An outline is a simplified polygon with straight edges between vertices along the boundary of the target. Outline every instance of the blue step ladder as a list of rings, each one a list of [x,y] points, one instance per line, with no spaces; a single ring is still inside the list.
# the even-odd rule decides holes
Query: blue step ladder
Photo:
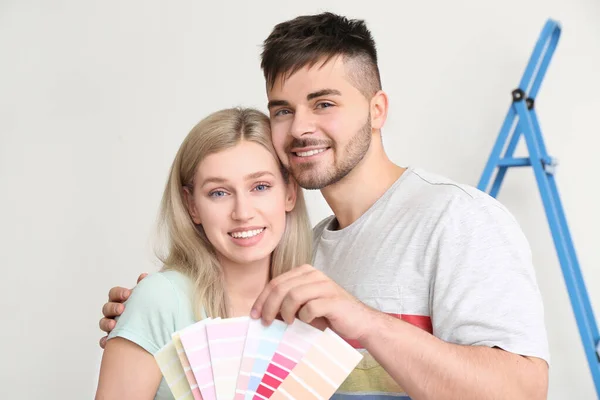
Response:
[[[549,156],[543,139],[534,106],[539,89],[561,34],[561,28],[558,22],[549,18],[542,30],[518,88],[512,91],[512,102],[478,184],[478,188],[496,198],[508,168],[513,167],[532,167],[537,183],[557,253],[584,349],[598,397],[600,398],[600,350],[598,329],[566,219],[554,176],[557,164],[556,160]],[[513,155],[521,135],[525,140],[530,157],[514,157]],[[489,186],[494,172],[496,173],[490,189]]]

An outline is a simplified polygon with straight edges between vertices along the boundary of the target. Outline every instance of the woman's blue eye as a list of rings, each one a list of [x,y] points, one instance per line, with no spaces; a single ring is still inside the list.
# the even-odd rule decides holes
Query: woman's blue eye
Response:
[[[222,197],[226,194],[224,193],[226,192],[218,190],[210,193],[209,196],[214,197]]]
[[[265,191],[269,189],[270,187],[270,185],[264,184],[259,184],[255,186],[255,190],[260,191]]]

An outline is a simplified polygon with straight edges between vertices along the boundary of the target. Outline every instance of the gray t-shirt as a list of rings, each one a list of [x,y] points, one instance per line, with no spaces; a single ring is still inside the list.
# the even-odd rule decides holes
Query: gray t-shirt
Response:
[[[324,272],[350,293],[369,306],[423,328],[444,341],[465,345],[496,346],[517,354],[539,357],[549,362],[549,355],[542,300],[537,284],[528,242],[516,220],[501,203],[473,187],[455,183],[448,179],[418,169],[408,168],[386,193],[364,214],[350,226],[337,231],[335,218],[331,216],[320,222],[314,229],[314,266]],[[381,395],[389,399],[409,397],[363,348],[366,356],[335,395],[334,399],[353,399]]]

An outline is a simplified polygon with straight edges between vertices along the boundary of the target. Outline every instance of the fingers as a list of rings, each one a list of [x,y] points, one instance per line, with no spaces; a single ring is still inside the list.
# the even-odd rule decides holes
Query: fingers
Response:
[[[296,278],[316,271],[311,265],[303,265],[303,266],[297,267],[275,278],[268,283],[256,300],[252,308],[251,317],[258,318],[262,316],[265,303],[268,298],[270,303],[271,301],[270,296],[272,296],[274,291],[281,292],[285,289],[286,282],[288,282]],[[280,293],[279,297],[283,297],[284,293]],[[279,303],[275,306],[279,306]]]
[[[109,302],[114,302],[121,303],[128,299],[132,291],[126,288],[120,287],[117,286],[110,289],[108,299],[109,297]]]
[[[124,310],[124,305],[120,303],[107,302],[103,305],[102,312],[105,317],[99,321],[99,326],[102,331],[109,333],[115,328],[116,324],[114,317],[121,315]],[[100,347],[104,349],[107,341],[107,335],[106,337],[101,338],[99,343]]]
[[[102,314],[105,316],[99,322],[100,329],[109,334],[114,328],[116,324],[114,318],[121,315],[124,310],[124,306],[122,303],[128,299],[131,293],[130,289],[117,286],[110,289],[108,296],[108,302],[103,305],[102,310]],[[102,349],[104,349],[107,341],[107,336],[100,338],[99,344]],[[149,274],[143,273],[138,276],[137,284]]]
[[[116,320],[107,318],[102,318],[99,322],[99,326],[102,331],[108,333],[110,333],[114,328],[116,324]]]
[[[319,299],[312,300],[308,302],[302,307],[298,313],[298,318],[304,322],[310,324],[314,321],[316,325],[323,325],[322,317],[326,316],[330,311],[332,306],[332,302],[327,298],[317,298]]]
[[[301,275],[281,282],[281,283],[274,285],[262,306],[261,317],[266,324],[270,324],[277,314],[281,313],[282,319],[288,323],[292,323],[298,310],[306,301],[319,296],[326,296],[326,287],[327,279],[317,271],[313,270]]]
[[[321,317],[313,319],[310,323],[310,325],[322,331],[323,331],[327,328],[331,328],[331,326],[326,318],[322,317]]]
[[[284,321],[291,324],[296,317],[296,315],[301,308],[306,304],[310,304],[312,300],[318,299],[331,298],[335,293],[328,281],[321,281],[315,282],[314,280],[306,281],[303,285],[299,282],[296,284],[298,280],[294,281],[295,285],[286,295],[281,302],[281,315]],[[262,315],[265,315],[267,309],[265,308]]]
[[[140,274],[140,275],[137,280],[138,285],[142,279],[143,280],[148,274],[149,273],[147,273],[144,273]]]
[[[103,305],[102,312],[104,316],[105,317],[110,319],[119,316],[123,313],[124,309],[124,305],[120,303],[110,302],[108,302]]]

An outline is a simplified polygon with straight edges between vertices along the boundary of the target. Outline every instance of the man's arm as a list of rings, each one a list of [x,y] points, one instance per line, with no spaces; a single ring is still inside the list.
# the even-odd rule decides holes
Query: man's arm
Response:
[[[529,358],[495,348],[480,346],[462,346],[441,340],[421,329],[368,307],[356,299],[321,272],[308,265],[303,265],[283,274],[272,280],[259,296],[250,315],[254,318],[261,318],[268,324],[280,313],[284,321],[291,323],[296,316],[303,321],[322,328],[328,326],[343,338],[360,342],[402,388],[415,400],[440,399],[475,399],[479,400],[504,399],[519,399],[534,400],[546,398],[548,382],[548,368],[546,362],[537,358]]]
[[[114,287],[109,290],[108,302],[103,305],[102,309],[102,313],[104,317],[100,319],[99,326],[101,330],[107,333],[107,335],[101,338],[99,342],[100,347],[104,349],[107,343],[108,334],[115,328],[116,324],[115,318],[121,315],[125,308],[124,303],[129,297],[131,293],[131,290],[123,287]],[[141,273],[137,280],[137,284],[148,275],[147,273]]]
[[[525,399],[534,400],[547,398],[548,378],[548,365],[544,360],[533,357],[526,357],[499,349],[485,346],[463,346],[443,341],[425,331],[406,322],[376,311],[370,310],[369,327],[359,341],[401,387],[414,399],[478,399]]]

